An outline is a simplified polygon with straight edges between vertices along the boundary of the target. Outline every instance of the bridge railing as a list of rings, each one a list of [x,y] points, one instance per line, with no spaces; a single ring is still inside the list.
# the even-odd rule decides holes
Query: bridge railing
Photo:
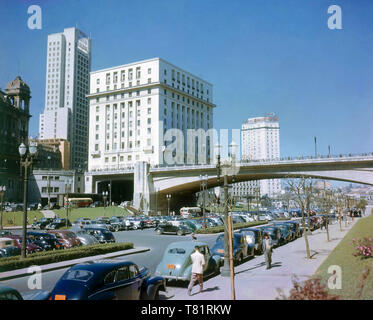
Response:
[[[237,165],[242,166],[254,164],[272,164],[292,161],[317,160],[335,160],[350,159],[354,158],[356,159],[360,158],[373,157],[373,152],[368,153],[364,153],[328,155],[308,156],[284,157],[268,159],[241,159],[237,161]],[[150,167],[152,171],[175,170],[186,169],[190,170],[197,169],[211,169],[217,166],[214,164],[176,164],[172,165],[166,164],[161,164],[157,165],[151,165]],[[94,167],[88,172],[95,173],[122,172],[133,172],[135,164],[131,164],[123,165],[117,164],[115,165],[109,165],[102,167]]]

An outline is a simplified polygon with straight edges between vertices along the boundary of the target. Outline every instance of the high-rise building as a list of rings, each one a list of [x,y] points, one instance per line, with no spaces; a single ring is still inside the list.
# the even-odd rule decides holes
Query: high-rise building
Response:
[[[86,96],[89,92],[89,74],[91,67],[91,39],[77,28],[67,28],[61,33],[50,34],[48,37],[47,54],[45,98],[45,104],[44,113],[40,115],[39,132],[39,139],[64,139],[70,142],[70,166],[72,169],[85,168],[88,160],[88,120],[89,115],[88,102]]]
[[[213,110],[215,106],[212,102],[212,85],[198,77],[175,66],[160,58],[156,58],[91,72],[89,101],[90,105],[89,170],[118,169],[133,165],[136,161],[145,161],[153,165],[163,164],[165,153],[169,151],[164,142],[164,136],[169,128],[179,129],[181,135],[176,142],[184,151],[173,155],[179,163],[196,163],[196,157],[202,152],[206,157],[206,162],[210,157],[211,140],[192,139],[196,152],[188,152],[191,143],[188,144],[188,129],[206,131],[213,127]]]
[[[242,150],[242,159],[247,161],[254,160],[274,160],[280,158],[280,149],[279,124],[277,116],[273,114],[269,114],[264,117],[251,118],[242,124],[241,132]],[[238,183],[235,187],[234,193],[239,196],[255,195],[256,188],[260,187],[260,196],[268,195],[270,198],[281,192],[281,181],[278,179],[268,179],[270,180],[251,181]]]

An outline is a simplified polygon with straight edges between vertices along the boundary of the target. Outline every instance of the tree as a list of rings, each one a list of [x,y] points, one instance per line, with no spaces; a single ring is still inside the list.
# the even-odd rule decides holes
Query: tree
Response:
[[[287,183],[289,187],[289,189],[293,194],[294,198],[293,200],[297,203],[301,210],[302,216],[302,224],[304,232],[305,246],[307,259],[311,259],[308,237],[308,231],[306,228],[305,220],[307,216],[309,222],[310,207],[313,194],[312,195],[313,179],[306,176],[302,176],[298,179],[288,179]]]

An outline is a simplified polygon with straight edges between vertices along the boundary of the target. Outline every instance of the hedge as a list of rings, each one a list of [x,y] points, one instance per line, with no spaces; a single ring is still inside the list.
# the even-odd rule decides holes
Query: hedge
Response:
[[[256,222],[239,223],[233,224],[233,228],[234,230],[239,229],[257,226],[260,225],[266,224],[269,222],[267,221],[254,221]],[[211,227],[204,229],[199,229],[195,231],[195,233],[202,234],[212,234],[217,233],[224,232],[224,226],[217,226],[215,227]]]
[[[64,261],[76,259],[86,257],[99,255],[133,248],[133,243],[128,243],[114,243],[98,244],[71,248],[66,250],[48,251],[37,252],[37,253],[27,255],[26,259],[22,259],[18,256],[9,257],[0,259],[0,272],[10,271],[31,266],[32,265],[42,265]]]

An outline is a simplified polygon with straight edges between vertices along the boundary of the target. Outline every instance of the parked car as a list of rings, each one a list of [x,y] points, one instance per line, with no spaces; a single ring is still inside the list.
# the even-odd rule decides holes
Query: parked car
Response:
[[[263,237],[262,230],[257,228],[245,228],[241,229],[237,232],[246,235],[246,233],[251,232],[255,233],[254,234],[254,245],[255,253],[258,254],[262,254],[262,241]]]
[[[79,229],[81,230],[74,231],[77,237],[80,241],[83,246],[90,245],[98,244],[100,242],[94,236],[87,233],[84,229]]]
[[[99,218],[94,220],[93,220],[91,224],[90,223],[90,227],[97,228],[103,228],[108,230],[109,231],[115,231],[115,227],[110,224],[110,220],[108,220]]]
[[[53,222],[54,219],[52,218],[46,218],[44,217],[33,223],[32,223],[31,227],[33,230],[38,229],[42,230],[46,228],[46,226]]]
[[[20,248],[17,247],[16,242],[15,240],[7,237],[4,237],[0,238],[0,257],[7,257],[16,256],[21,254],[21,252]]]
[[[283,225],[288,226],[291,232],[291,240],[293,240],[297,238],[301,235],[301,231],[300,230],[299,225],[297,222],[293,221],[277,221],[273,224],[278,225]]]
[[[293,239],[293,234],[290,226],[289,225],[281,224],[274,224],[274,226],[279,228],[281,233],[281,234],[280,244],[285,244],[289,242]]]
[[[100,228],[86,227],[88,228],[84,228],[84,229],[88,234],[93,236],[101,243],[111,243],[115,242],[115,238],[113,234],[108,230],[104,228]]]
[[[254,251],[254,243],[250,248],[244,235],[239,233],[233,233],[233,258],[235,263],[242,263],[247,257],[254,256],[255,252]],[[222,234],[217,237],[216,242],[211,249],[212,255],[219,255],[223,260],[224,256],[224,234]]]
[[[115,217],[111,217],[109,221],[111,226],[112,226],[115,232],[116,232],[127,229],[126,228],[126,225],[123,217],[119,217],[113,216]]]
[[[165,279],[161,277],[150,277],[150,272],[145,268],[139,269],[135,263],[128,261],[113,261],[103,260],[105,261],[89,262],[75,265],[66,271],[56,284],[51,293],[51,300],[127,300],[150,299],[159,299],[159,291],[166,291]]]
[[[191,255],[194,251],[195,246],[198,246],[200,251],[205,257],[204,275],[219,273],[220,261],[220,256],[212,254],[207,244],[203,242],[191,241],[180,241],[178,242],[174,242],[168,245],[164,253],[161,261],[157,266],[155,274],[163,277],[169,280],[175,280],[190,281],[192,273],[192,266]]]
[[[62,249],[64,248],[62,244],[57,239],[54,235],[46,233],[38,232],[27,232],[27,238],[29,238],[31,242],[40,247],[44,250],[48,251],[51,250],[57,250]]]
[[[66,218],[56,218],[49,224],[44,228],[48,230],[53,230],[61,228],[66,226]],[[67,220],[67,226],[72,226],[69,220]]]
[[[170,223],[164,223],[166,224],[161,224],[156,227],[155,230],[156,234],[172,233],[176,234],[180,236],[194,232],[193,231],[193,229],[189,227],[189,226],[185,224],[177,226],[173,225]]]
[[[45,290],[32,290],[32,291],[21,294],[20,292],[13,288],[3,285],[0,284],[0,300],[47,300],[50,294],[50,292]]]
[[[9,236],[9,235],[13,235],[11,231],[7,230],[0,230],[0,237]]]
[[[50,231],[46,231],[46,232],[55,236],[59,242],[63,245],[65,249],[67,249],[78,246],[81,246],[81,243],[74,232],[66,230],[48,230]]]
[[[42,251],[42,248],[33,243],[28,239],[26,237],[26,253],[29,254],[37,252]],[[15,246],[19,248],[21,251],[22,247],[22,240],[23,240],[22,236],[16,235],[9,235],[8,237],[15,240]]]
[[[279,228],[274,226],[261,226],[257,228],[260,228],[263,232],[263,237],[266,232],[272,239],[273,244],[275,247],[280,245],[281,237],[281,232]]]

